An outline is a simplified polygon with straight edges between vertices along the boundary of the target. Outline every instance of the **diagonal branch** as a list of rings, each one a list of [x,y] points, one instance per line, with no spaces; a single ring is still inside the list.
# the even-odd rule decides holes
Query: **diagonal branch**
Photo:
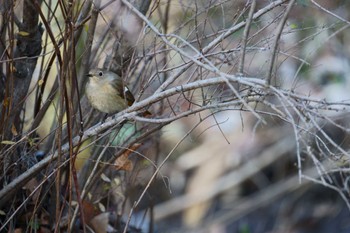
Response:
[[[155,94],[142,101],[136,103],[125,110],[115,115],[113,119],[101,124],[101,123],[94,126],[85,131],[82,137],[76,136],[72,141],[72,145],[73,147],[82,142],[112,127],[125,119],[133,119],[138,112],[142,112],[142,109],[165,98],[184,92],[194,90],[203,87],[225,83],[227,82],[220,77],[196,81],[195,82],[171,88],[160,93]],[[0,208],[7,203],[7,201],[11,199],[13,194],[22,187],[27,182],[50,164],[57,160],[58,156],[58,152],[56,151],[45,158],[20,175],[1,190],[0,191]],[[238,82],[243,85],[247,85],[251,87],[260,88],[265,86],[264,80],[252,78],[237,78],[234,76],[227,76],[226,79],[232,82]],[[60,148],[61,155],[66,154],[69,150],[69,144],[67,143]]]

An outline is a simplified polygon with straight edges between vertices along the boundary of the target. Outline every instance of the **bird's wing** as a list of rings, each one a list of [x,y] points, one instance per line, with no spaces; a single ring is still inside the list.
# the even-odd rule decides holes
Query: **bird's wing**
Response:
[[[122,98],[124,98],[127,102],[130,107],[134,102],[135,100],[133,94],[132,94],[127,86],[123,84],[123,82],[121,78],[117,78],[119,79],[114,79],[112,84],[119,92]]]

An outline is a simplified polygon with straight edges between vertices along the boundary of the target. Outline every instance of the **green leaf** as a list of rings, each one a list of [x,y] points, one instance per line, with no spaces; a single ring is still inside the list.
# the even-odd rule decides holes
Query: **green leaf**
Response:
[[[138,135],[136,127],[136,125],[132,123],[125,123],[120,130],[115,133],[110,134],[110,139],[113,146],[116,146],[124,144],[127,141],[131,140]]]
[[[290,28],[293,29],[297,29],[298,27],[298,25],[294,23],[292,23],[291,25],[290,23]]]

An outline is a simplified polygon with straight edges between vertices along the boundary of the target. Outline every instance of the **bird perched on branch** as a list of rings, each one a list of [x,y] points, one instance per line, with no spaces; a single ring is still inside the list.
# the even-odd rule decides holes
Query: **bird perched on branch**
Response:
[[[86,95],[92,107],[96,109],[101,112],[109,114],[120,112],[133,104],[135,100],[133,95],[129,90],[127,86],[123,85],[123,81],[121,77],[113,72],[107,70],[101,69],[91,69],[88,75],[89,79],[86,85],[85,90]]]

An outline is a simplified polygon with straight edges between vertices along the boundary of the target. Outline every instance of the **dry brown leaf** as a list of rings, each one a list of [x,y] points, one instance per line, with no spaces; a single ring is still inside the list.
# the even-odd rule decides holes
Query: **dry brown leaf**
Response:
[[[13,125],[12,124],[11,131],[13,135],[14,136],[18,136],[18,133],[16,127]]]
[[[132,152],[133,152],[139,148],[142,144],[138,143],[136,143],[129,148],[115,160],[115,163],[114,163],[117,170],[121,170],[130,171],[133,169],[133,165],[132,161],[128,158]]]
[[[91,202],[84,200],[82,204],[83,205],[84,213],[84,219],[86,223],[90,223],[94,217],[101,213],[100,212]]]
[[[33,195],[32,196],[32,198],[33,202],[37,202],[38,201],[40,196],[40,191],[38,190],[34,190],[39,186],[39,185],[38,181],[34,178],[30,180],[23,186],[23,187],[24,190],[28,190],[28,193]],[[32,194],[32,192],[33,192],[35,191],[35,193]]]

